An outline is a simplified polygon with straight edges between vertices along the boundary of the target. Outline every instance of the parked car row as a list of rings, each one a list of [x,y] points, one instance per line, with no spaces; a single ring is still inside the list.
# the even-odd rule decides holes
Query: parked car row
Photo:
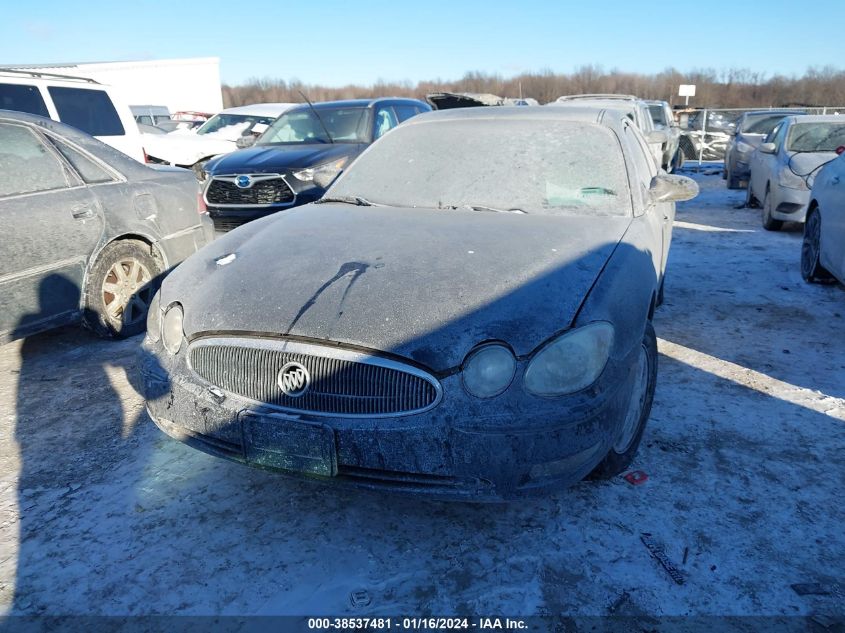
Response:
[[[837,279],[845,283],[845,158],[845,117],[837,115],[806,115],[803,110],[753,110],[744,114],[737,121],[725,154],[724,173],[728,188],[733,189],[746,185],[746,207],[761,207],[762,226],[767,230],[778,231],[787,222],[804,223],[801,259],[801,274],[807,282],[828,282]]]

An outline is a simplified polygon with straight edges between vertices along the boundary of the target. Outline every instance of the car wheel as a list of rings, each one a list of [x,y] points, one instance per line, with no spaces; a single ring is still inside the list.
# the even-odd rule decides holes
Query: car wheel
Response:
[[[684,158],[684,154],[679,145],[679,147],[675,154],[673,158],[674,172],[681,170],[684,164],[685,156]]]
[[[758,202],[752,191],[750,178],[746,188],[746,199],[745,206],[748,208],[758,208]]]
[[[821,219],[819,209],[812,209],[808,215],[804,227],[801,256],[801,272],[803,279],[809,283],[828,283],[833,281],[833,276],[820,264],[820,245]]]
[[[740,180],[734,176],[732,169],[726,163],[725,173],[725,177],[727,181],[727,189],[733,190],[740,189]]]
[[[84,324],[100,336],[122,338],[139,334],[145,330],[147,311],[160,282],[159,277],[163,267],[152,253],[149,244],[135,240],[120,240],[105,247],[89,271],[85,297]]]
[[[613,477],[624,471],[631,463],[639,446],[651,409],[655,390],[657,375],[657,352],[656,335],[652,324],[649,320],[638,354],[635,369],[636,374],[628,408],[619,433],[608,453],[588,477],[594,479],[605,479]]]
[[[771,214],[771,198],[770,191],[767,187],[762,206],[762,224],[764,228],[769,231],[779,231],[783,225],[783,221],[774,219]]]

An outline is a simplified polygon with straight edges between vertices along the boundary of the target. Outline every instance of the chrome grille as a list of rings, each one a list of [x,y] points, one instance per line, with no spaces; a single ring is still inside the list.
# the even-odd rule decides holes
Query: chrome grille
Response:
[[[235,206],[291,204],[295,197],[293,192],[281,176],[269,177],[262,176],[261,179],[256,178],[251,186],[247,188],[238,187],[233,178],[213,178],[209,185],[205,196],[207,205],[231,205]]]
[[[289,411],[348,417],[373,417],[401,415],[423,411],[435,405],[440,399],[440,385],[434,377],[412,366],[366,354],[311,344],[253,339],[217,339],[198,340],[189,348],[189,361],[191,368],[200,378],[225,391],[274,407]],[[278,385],[278,374],[287,363],[300,363],[310,374],[310,384],[303,395],[287,396]]]

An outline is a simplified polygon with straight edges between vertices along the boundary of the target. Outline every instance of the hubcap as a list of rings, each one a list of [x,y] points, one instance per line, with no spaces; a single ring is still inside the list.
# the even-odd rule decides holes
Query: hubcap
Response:
[[[805,279],[809,279],[813,274],[817,264],[818,260],[820,229],[820,225],[818,213],[812,213],[808,219],[802,243],[802,272]]]
[[[647,349],[642,345],[638,354],[635,380],[627,413],[619,436],[612,449],[619,454],[624,454],[630,447],[636,437],[646,400],[649,377],[649,363]]]
[[[102,298],[106,313],[109,319],[116,323],[121,323],[125,326],[132,325],[144,319],[153,296],[150,288],[142,289],[152,279],[152,275],[144,264],[133,258],[126,258],[115,263],[109,270],[104,279],[102,286]]]

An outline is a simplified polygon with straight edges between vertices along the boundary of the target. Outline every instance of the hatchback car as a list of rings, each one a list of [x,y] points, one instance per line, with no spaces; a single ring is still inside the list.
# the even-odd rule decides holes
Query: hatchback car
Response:
[[[3,237],[0,252],[0,340],[23,337],[52,327],[81,320],[103,336],[128,336],[144,330],[148,305],[156,289],[159,277],[213,238],[209,219],[196,213],[196,180],[190,171],[173,168],[155,170],[73,128],[42,117],[0,110],[0,225]]]
[[[730,138],[727,144],[725,152],[723,177],[727,180],[727,188],[732,189],[739,189],[747,185],[750,174],[749,162],[752,153],[763,141],[763,140],[782,119],[787,116],[805,113],[800,110],[771,110],[747,111],[737,120],[735,128],[729,131]]]
[[[797,115],[786,117],[774,127],[764,141],[752,154],[750,162],[750,176],[746,199],[749,207],[762,206],[762,226],[768,230],[781,230],[784,221],[804,222],[814,178],[819,169],[826,163],[836,158],[836,148],[845,145],[845,117],[834,115]]]
[[[828,282],[837,279],[845,285],[845,144],[837,149],[839,157],[825,165],[820,171],[813,184],[804,229],[801,264],[802,277],[809,282]]]
[[[656,338],[651,319],[658,304],[671,237],[674,202],[697,194],[695,181],[657,171],[644,138],[632,122],[616,110],[502,107],[453,109],[417,116],[377,141],[338,180],[320,202],[258,220],[224,236],[186,262],[165,280],[150,316],[140,364],[149,413],[162,430],[205,451],[252,465],[341,484],[398,489],[446,497],[505,498],[570,484],[591,473],[604,478],[621,472],[633,458],[648,418],[657,376]]]
[[[203,184],[203,200],[217,231],[227,231],[254,219],[288,208],[312,202],[321,197],[334,179],[370,144],[407,119],[431,109],[427,104],[413,99],[383,98],[385,99],[340,101],[301,105],[280,116],[256,141],[253,147],[210,160],[200,175]]]

